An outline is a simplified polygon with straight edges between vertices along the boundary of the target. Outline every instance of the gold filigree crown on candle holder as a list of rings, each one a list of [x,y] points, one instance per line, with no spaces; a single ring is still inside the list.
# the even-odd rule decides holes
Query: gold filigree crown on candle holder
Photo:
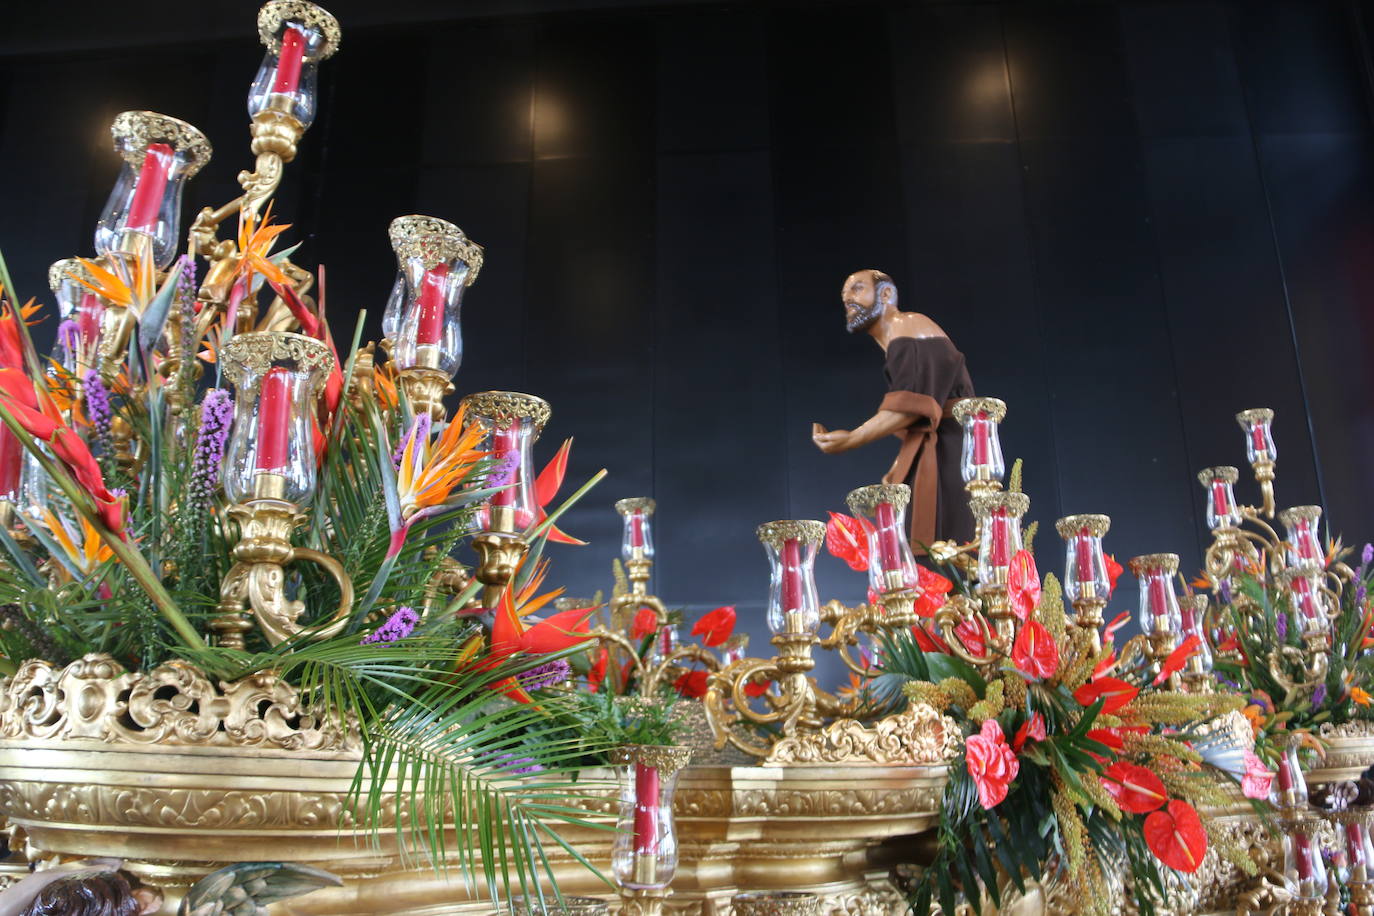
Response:
[[[470,287],[476,280],[484,262],[484,249],[469,239],[459,227],[448,221],[431,216],[409,215],[395,218],[389,226],[389,237],[395,254],[400,258],[418,258],[427,270],[441,263],[460,258],[468,267],[463,284]]]
[[[337,19],[325,9],[304,0],[270,0],[259,11],[257,22],[260,41],[272,54],[280,54],[282,50],[281,31],[288,22],[296,22],[321,34],[323,42],[317,51],[303,55],[306,62],[317,62],[327,59],[337,52],[341,43],[341,29]]]
[[[188,156],[184,177],[192,177],[212,158],[213,148],[206,136],[197,128],[179,119],[150,111],[126,111],[116,116],[111,126],[111,134],[115,144],[115,150],[135,169],[142,168],[149,143],[168,143],[177,152],[184,152]]]
[[[763,543],[781,550],[784,543],[789,540],[797,540],[806,545],[820,545],[825,539],[825,524],[815,520],[780,520],[762,524],[757,530],[758,539]]]

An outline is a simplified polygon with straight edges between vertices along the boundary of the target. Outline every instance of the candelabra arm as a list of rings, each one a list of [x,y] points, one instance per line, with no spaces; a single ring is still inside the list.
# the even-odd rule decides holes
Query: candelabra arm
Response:
[[[646,670],[640,662],[641,674],[639,693],[646,698],[656,696],[660,689],[675,671],[685,670],[679,662],[691,660],[701,664],[710,672],[718,671],[722,667],[719,659],[708,649],[698,645],[690,644],[681,646],[671,651],[661,662]]]
[[[832,626],[833,630],[829,636],[821,639],[818,644],[823,649],[836,651],[848,669],[861,677],[874,677],[879,673],[878,669],[853,658],[849,648],[858,645],[857,633],[861,632],[876,634],[884,622],[883,609],[866,604],[851,608],[834,598],[820,609],[821,621]]]
[[[785,717],[782,711],[760,712],[750,709],[745,688],[747,684],[780,679],[782,674],[772,660],[758,659],[743,659],[709,675],[706,695],[703,699],[708,722],[713,735],[716,749],[723,749],[728,743],[750,755],[762,758],[767,757],[772,749],[771,742],[756,740],[747,735],[739,726],[746,720],[755,724],[766,724],[779,721]]]
[[[1267,666],[1272,677],[1285,691],[1286,701],[1290,701],[1298,694],[1315,688],[1325,682],[1329,669],[1329,656],[1324,646],[1316,646],[1310,644],[1304,648],[1293,646],[1284,646],[1271,650],[1267,658]],[[1303,669],[1302,679],[1298,680],[1288,676],[1284,662],[1295,663]]]
[[[983,615],[977,611],[972,602],[964,596],[956,595],[935,612],[934,619],[936,629],[952,654],[971,665],[981,669],[997,664],[1005,653],[1002,649],[1000,638]],[[978,627],[985,646],[985,654],[981,656],[969,652],[956,632],[957,627],[964,622],[972,622]]]

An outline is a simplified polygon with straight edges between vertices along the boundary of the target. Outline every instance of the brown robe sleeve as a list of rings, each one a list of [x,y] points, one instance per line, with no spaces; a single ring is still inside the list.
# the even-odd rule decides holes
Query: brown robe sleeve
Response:
[[[901,336],[890,341],[884,370],[889,389],[879,408],[916,415],[911,425],[897,434],[902,441],[897,460],[884,482],[906,482],[912,489],[911,540],[918,551],[937,540],[967,541],[973,537],[973,519],[967,507],[959,465],[963,431],[948,411],[955,401],[975,394],[962,355],[947,337],[914,338]]]

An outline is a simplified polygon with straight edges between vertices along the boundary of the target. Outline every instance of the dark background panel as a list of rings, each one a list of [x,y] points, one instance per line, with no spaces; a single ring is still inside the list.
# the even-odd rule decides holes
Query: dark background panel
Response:
[[[557,550],[554,580],[580,595],[607,589],[620,536],[613,500],[639,494],[659,499],[659,591],[690,617],[721,603],[738,603],[759,646],[767,568],[752,532],[761,521],[841,510],[847,491],[877,479],[893,459],[895,440],[839,456],[822,456],[810,443],[810,422],[851,429],[869,416],[882,396],[881,354],[867,337],[845,335],[838,292],[851,270],[877,266],[896,278],[904,307],[929,312],[965,352],[977,389],[1010,403],[1003,438],[1008,458],[1024,457],[1044,570],[1058,568],[1057,538],[1046,525],[1067,511],[1108,511],[1116,556],[1175,549],[1191,569],[1204,542],[1196,470],[1244,460],[1234,412],[1261,404],[1278,410],[1280,503],[1323,501],[1348,542],[1368,539],[1374,501],[1364,458],[1374,446],[1369,352],[1374,344],[1374,147],[1367,0],[1209,0],[1205,2],[786,2],[725,5],[677,0],[486,0],[458,5],[437,0],[338,0],[344,46],[322,69],[320,115],[288,170],[276,209],[307,264],[327,264],[330,314],[341,335],[364,308],[374,330],[396,270],[385,229],[394,216],[419,211],[453,220],[486,248],[487,265],[464,303],[465,358],[457,389],[517,388],[548,397],[555,411],[537,460],[576,435],[568,490],[603,466],[611,475],[565,522],[592,546]],[[93,2],[66,4],[63,17],[20,11],[0,35],[0,241],[22,295],[43,294],[51,261],[90,249],[92,229],[118,165],[107,143],[109,119],[125,108],[150,108],[188,119],[209,134],[217,155],[188,188],[184,217],[235,196],[235,174],[251,165],[243,97],[260,59],[252,4],[218,0],[184,8],[146,0],[113,15]],[[864,579],[828,557],[818,563],[822,595],[859,599]]]

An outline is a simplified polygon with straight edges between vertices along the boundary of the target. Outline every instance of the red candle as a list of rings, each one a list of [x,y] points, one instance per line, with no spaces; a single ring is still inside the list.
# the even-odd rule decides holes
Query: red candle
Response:
[[[305,45],[304,36],[296,26],[288,25],[281,38],[281,47],[275,79],[272,89],[272,93],[291,94],[297,91],[301,74]]]
[[[1306,519],[1296,521],[1295,530],[1297,545],[1297,551],[1300,559],[1307,560],[1315,559],[1317,556],[1315,540],[1310,523]]]
[[[1151,611],[1156,617],[1164,617],[1168,615],[1168,586],[1166,576],[1161,572],[1152,572],[1149,576],[1148,592]]]
[[[1310,583],[1306,577],[1297,577],[1292,580],[1291,586],[1293,594],[1297,597],[1300,609],[1307,618],[1314,620],[1320,616],[1314,598]]]
[[[20,482],[24,448],[16,437],[7,426],[0,425],[0,496],[17,496]]]
[[[782,559],[781,603],[783,614],[802,610],[802,576],[800,560],[800,543],[798,539],[788,539],[783,542]]]
[[[995,569],[1009,566],[1010,554],[1009,520],[1006,509],[995,509],[991,515],[990,524],[991,555],[990,562]]]
[[[636,854],[645,855],[657,854],[658,849],[658,831],[657,827],[660,790],[659,774],[656,768],[637,762],[635,766],[635,806],[633,828],[633,841]]]
[[[1294,829],[1292,836],[1296,850],[1295,856],[1299,879],[1311,879],[1313,875],[1311,856],[1311,842],[1309,837],[1300,829]]]
[[[1289,792],[1293,789],[1293,778],[1287,754],[1281,754],[1278,760],[1278,767],[1277,780],[1281,794]]]
[[[894,509],[890,503],[880,502],[875,507],[881,569],[885,571],[899,570],[901,566],[900,547],[900,534],[897,529]]]
[[[84,345],[93,345],[97,339],[101,325],[103,310],[103,306],[96,294],[89,292],[85,292],[82,297],[78,312],[77,322],[81,340]]]
[[[1090,533],[1087,528],[1082,528],[1075,541],[1076,576],[1079,583],[1089,583],[1094,581]]]
[[[151,231],[156,225],[167,188],[169,172],[173,161],[174,151],[169,145],[162,143],[151,143],[147,148],[142,166],[136,183],[125,226],[128,230]]]
[[[1365,860],[1362,834],[1361,836],[1362,824],[1351,822],[1345,825],[1348,864],[1352,867],[1369,864]]]
[[[448,264],[440,264],[435,267],[425,271],[418,298],[419,313],[416,331],[416,346],[437,346],[441,342],[445,324],[445,289],[448,272]]]
[[[1251,434],[1253,449],[1257,452],[1265,452],[1267,449],[1267,438],[1265,434],[1265,429],[1263,423],[1255,423],[1251,429]]]
[[[986,412],[978,412],[973,423],[974,443],[974,454],[973,461],[975,465],[982,466],[987,465],[989,460],[989,420]]]
[[[644,547],[643,513],[639,511],[632,511],[630,514],[630,546],[633,548],[640,548]]]
[[[1226,494],[1226,482],[1219,478],[1213,481],[1212,486],[1213,512],[1217,519],[1229,518],[1229,501]]]
[[[285,368],[277,367],[268,371],[263,379],[259,396],[257,437],[256,466],[258,470],[276,470],[288,465],[288,448],[292,398],[290,373]]]
[[[518,461],[520,456],[517,446],[518,440],[516,428],[513,424],[505,428],[497,428],[493,435],[492,457],[498,461]],[[516,505],[516,486],[509,486],[493,495],[491,502],[493,506],[503,507]],[[519,471],[517,466],[507,483],[514,484]]]

